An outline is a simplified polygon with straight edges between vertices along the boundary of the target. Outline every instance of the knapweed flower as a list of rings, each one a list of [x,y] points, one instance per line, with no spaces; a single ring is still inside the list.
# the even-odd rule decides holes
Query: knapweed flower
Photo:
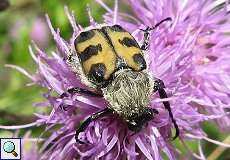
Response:
[[[230,146],[213,140],[209,139],[201,127],[202,122],[215,120],[222,129],[229,130],[230,126],[230,122],[227,110],[230,106],[230,57],[227,53],[230,51],[229,22],[229,17],[227,9],[228,3],[223,2],[220,6],[217,1],[205,0],[187,0],[183,1],[167,0],[141,0],[139,1],[129,0],[127,4],[129,8],[130,14],[120,10],[115,0],[114,9],[110,9],[107,5],[100,0],[95,0],[108,11],[104,16],[105,22],[107,25],[118,24],[125,28],[128,31],[140,42],[143,37],[143,33],[140,29],[144,29],[148,26],[152,27],[158,22],[168,17],[172,17],[172,21],[164,23],[151,32],[149,49],[146,54],[148,65],[148,70],[156,77],[161,79],[165,82],[166,88],[169,98],[165,99],[160,99],[157,93],[152,96],[150,107],[158,109],[159,113],[148,125],[139,132],[135,134],[127,129],[126,123],[114,116],[108,116],[93,122],[78,136],[89,142],[84,144],[76,143],[74,136],[76,129],[81,121],[93,113],[100,111],[106,107],[106,101],[102,98],[89,97],[81,94],[76,94],[61,98],[59,97],[69,88],[75,87],[88,88],[81,82],[81,78],[70,68],[66,62],[68,55],[75,52],[74,45],[74,39],[84,28],[76,23],[74,16],[66,10],[67,16],[73,28],[73,34],[70,40],[64,40],[60,35],[60,29],[55,30],[47,16],[48,24],[55,40],[58,50],[50,56],[34,45],[36,54],[30,46],[30,52],[34,60],[38,65],[38,70],[35,75],[31,75],[23,71],[33,82],[49,89],[49,91],[43,95],[47,98],[46,102],[37,104],[37,106],[49,106],[52,110],[49,115],[40,114],[36,114],[38,118],[37,124],[47,124],[47,130],[52,132],[51,136],[45,141],[41,149],[42,153],[41,159],[63,159],[67,160],[78,159],[104,159],[108,160],[113,159],[162,159],[163,153],[171,160],[178,158],[177,150],[173,145],[171,139],[173,126],[168,113],[162,105],[162,101],[166,100],[170,102],[173,114],[180,130],[180,136],[179,138],[182,142],[187,139],[194,139],[198,141],[204,139],[220,145]],[[88,9],[90,24],[92,28],[98,24],[93,20]],[[200,150],[200,155],[193,154],[200,159],[205,159],[201,149]],[[58,130],[55,126],[61,126]]]

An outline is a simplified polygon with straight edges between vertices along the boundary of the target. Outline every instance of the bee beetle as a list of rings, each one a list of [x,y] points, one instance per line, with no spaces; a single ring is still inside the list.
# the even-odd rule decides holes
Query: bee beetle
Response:
[[[167,95],[164,89],[165,87],[163,81],[151,76],[147,71],[146,61],[143,54],[143,51],[148,49],[150,33],[149,32],[159,26],[163,22],[172,20],[169,17],[164,19],[151,28],[147,27],[144,31],[144,37],[143,44],[140,46],[131,34],[124,29],[120,25],[106,26],[85,30],[76,37],[74,44],[75,51],[67,58],[67,62],[71,67],[76,72],[80,75],[82,82],[95,90],[93,91],[77,87],[69,89],[60,96],[63,97],[77,93],[84,94],[89,96],[104,97],[108,104],[106,108],[88,117],[79,127],[76,131],[75,137],[77,142],[84,143],[78,139],[79,133],[84,131],[91,122],[99,118],[113,114],[117,114],[126,121],[128,129],[135,132],[140,131],[148,122],[154,118],[154,115],[158,114],[157,110],[149,107],[150,101],[150,97],[153,93],[158,91],[160,98],[167,98]],[[179,129],[171,111],[170,104],[167,100],[162,103],[167,110],[176,130],[176,133],[174,139],[179,136]]]

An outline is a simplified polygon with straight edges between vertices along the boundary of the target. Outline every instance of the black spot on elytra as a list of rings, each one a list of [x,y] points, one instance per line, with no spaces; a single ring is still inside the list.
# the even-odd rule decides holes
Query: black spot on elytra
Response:
[[[94,30],[88,30],[90,31],[82,32],[81,32],[79,36],[75,39],[75,46],[79,43],[81,43],[90,39],[93,37],[94,37],[95,33]]]
[[[142,54],[138,53],[138,54],[133,55],[133,59],[135,63],[139,64],[141,68],[141,70],[146,69],[146,62]]]
[[[105,81],[104,77],[106,70],[106,68],[104,64],[102,63],[96,63],[98,64],[93,64],[90,69],[89,74],[89,78],[95,82],[97,83],[101,83],[101,82]]]
[[[83,51],[78,55],[81,62],[83,62],[89,59],[93,56],[98,54],[99,51],[102,51],[102,47],[101,44],[97,44],[99,45],[91,45],[89,46]]]
[[[125,30],[119,25],[113,25],[115,26],[111,26],[110,28],[112,31],[119,32],[126,32],[126,30]]]
[[[137,41],[133,39],[128,37],[124,37],[121,41],[119,38],[119,43],[125,46],[130,47],[134,47],[139,48],[139,46],[137,42],[135,42]]]

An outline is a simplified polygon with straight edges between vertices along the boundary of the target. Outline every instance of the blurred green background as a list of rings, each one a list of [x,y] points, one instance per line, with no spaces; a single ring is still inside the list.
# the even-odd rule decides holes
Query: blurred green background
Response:
[[[102,22],[102,14],[106,11],[92,0],[10,0],[10,6],[5,10],[0,12],[0,90],[0,125],[17,125],[30,123],[37,119],[33,114],[34,112],[42,112],[37,108],[32,106],[34,102],[40,102],[42,99],[42,89],[37,86],[29,87],[25,85],[31,82],[29,79],[17,71],[4,67],[5,64],[14,64],[26,69],[30,73],[34,73],[36,70],[36,66],[29,54],[28,47],[32,39],[43,49],[48,52],[55,49],[54,42],[45,21],[45,15],[47,12],[55,28],[59,27],[61,31],[62,36],[67,39],[71,36],[72,30],[67,18],[64,13],[64,5],[67,5],[71,9],[75,11],[76,18],[81,25],[86,26],[88,25],[88,20],[86,12],[86,4],[89,3],[92,9],[92,14],[98,22]],[[210,138],[216,139],[223,141],[227,134],[220,134],[215,126],[209,123],[210,124],[204,124],[204,130],[208,133]],[[215,150],[217,146],[206,142],[201,142],[206,156],[210,155]],[[32,137],[38,137],[42,132],[42,127],[38,128],[31,128],[32,132]],[[9,131],[0,130],[0,137],[9,137],[15,132]],[[184,155],[182,159],[188,159],[187,154],[183,146],[177,141],[174,143],[182,150]],[[224,154],[218,157],[218,159],[230,159],[229,151],[225,150]],[[198,148],[195,142],[188,142],[189,146],[192,150],[197,151]],[[27,130],[21,130],[18,136],[22,136]],[[5,0],[0,0],[1,3]],[[41,111],[43,112],[48,112],[43,110]]]

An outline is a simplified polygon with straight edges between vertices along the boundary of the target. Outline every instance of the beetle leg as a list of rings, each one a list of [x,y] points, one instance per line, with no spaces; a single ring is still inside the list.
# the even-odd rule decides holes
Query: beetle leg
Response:
[[[76,141],[77,142],[81,144],[84,144],[84,142],[82,142],[82,141],[78,139],[79,133],[84,131],[92,121],[97,120],[99,118],[101,118],[108,115],[109,113],[110,115],[113,111],[111,109],[107,108],[104,109],[98,112],[93,114],[84,121],[79,127],[76,131],[75,137]]]
[[[71,94],[79,93],[82,94],[95,97],[104,97],[102,96],[104,95],[100,94],[90,91],[89,90],[77,87],[73,87],[75,88],[71,88],[66,91],[68,92],[63,92],[65,93],[61,94],[60,98],[63,98],[68,96],[68,93]]]
[[[66,91],[68,92],[65,92],[60,95],[60,98],[68,97],[68,94],[74,94],[78,93],[89,96],[96,97],[104,97],[102,96],[104,95],[100,94],[90,91],[89,90],[77,87],[73,87],[75,88],[71,88]],[[65,111],[67,111],[66,107],[62,104],[59,106]]]
[[[154,84],[154,92],[158,91],[160,98],[168,98],[166,93],[164,89],[165,87],[165,86],[162,80],[158,79],[157,79]],[[176,130],[175,136],[174,136],[173,140],[177,138],[179,135],[179,128],[174,118],[173,117],[172,111],[171,110],[170,103],[167,101],[163,101],[163,102],[165,109],[167,109],[169,113],[169,115],[173,123]]]
[[[144,33],[144,38],[143,43],[141,47],[141,50],[147,50],[149,47],[150,33],[149,32],[155,29],[159,26],[164,22],[166,21],[170,21],[173,20],[169,17],[166,18],[162,20],[153,27],[152,28],[148,27],[145,29],[141,29]]]

